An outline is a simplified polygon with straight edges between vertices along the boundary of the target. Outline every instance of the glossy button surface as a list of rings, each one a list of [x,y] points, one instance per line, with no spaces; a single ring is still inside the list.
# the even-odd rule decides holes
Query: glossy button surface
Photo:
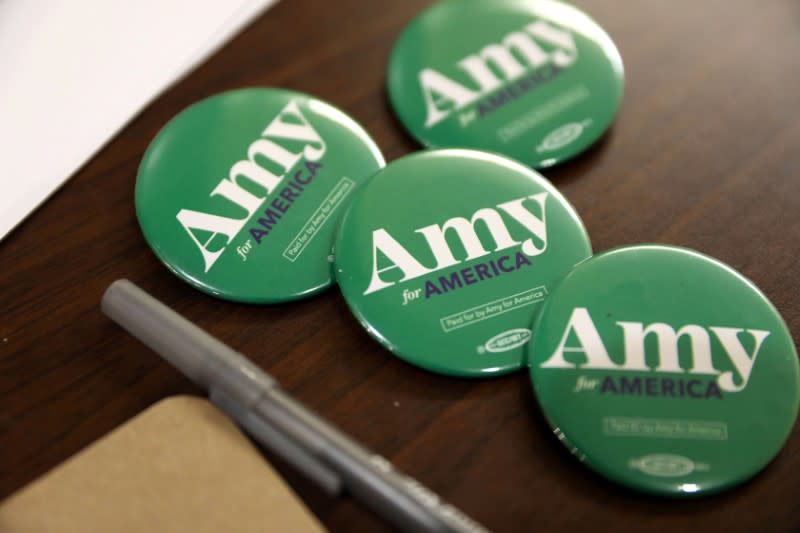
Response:
[[[424,145],[435,147],[465,147],[489,150],[504,154],[536,168],[544,168],[574,157],[595,142],[611,124],[621,103],[623,91],[623,65],[615,45],[602,28],[583,12],[568,4],[550,0],[445,0],[432,5],[410,22],[397,41],[390,58],[387,77],[388,93],[395,112],[408,131]]]
[[[366,132],[343,112],[311,96],[282,89],[252,88],[223,93],[194,104],[172,119],[153,140],[141,161],[136,184],[136,213],[146,240],[160,260],[178,276],[200,290],[224,299],[252,303],[278,302],[312,295],[333,283],[330,267],[330,255],[335,225],[357,186],[385,164],[381,153]]]
[[[541,408],[562,442],[588,466],[607,477],[635,489],[657,494],[686,496],[714,493],[742,482],[760,471],[778,452],[790,433],[798,412],[798,361],[793,341],[777,310],[750,281],[715,259],[687,249],[656,245],[617,248],[593,257],[573,269],[553,291],[538,317],[529,352],[530,376]]]
[[[487,376],[510,372],[523,367],[524,347],[529,338],[531,318],[546,298],[552,284],[575,264],[591,255],[590,243],[580,219],[564,197],[543,176],[513,160],[484,152],[450,149],[416,153],[393,162],[358,189],[337,231],[335,250],[335,275],[348,305],[369,334],[402,359],[432,371],[458,376]]]

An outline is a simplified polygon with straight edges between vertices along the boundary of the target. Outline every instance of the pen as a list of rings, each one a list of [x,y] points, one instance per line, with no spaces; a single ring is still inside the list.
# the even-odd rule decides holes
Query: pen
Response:
[[[412,532],[487,532],[485,528],[446,502],[415,480],[398,472],[388,460],[367,450],[307,409],[283,391],[277,382],[245,357],[211,336],[127,280],[116,280],[104,293],[101,304],[104,313],[208,392],[211,401],[262,444],[276,452],[331,494],[344,489],[401,530]]]

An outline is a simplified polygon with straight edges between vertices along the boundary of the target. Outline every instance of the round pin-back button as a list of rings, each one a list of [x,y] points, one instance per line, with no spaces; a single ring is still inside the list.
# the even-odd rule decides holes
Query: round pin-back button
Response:
[[[530,336],[530,319],[546,297],[553,282],[592,253],[588,236],[575,210],[545,178],[522,164],[501,156],[472,150],[446,149],[414,153],[391,163],[355,192],[338,228],[334,248],[336,277],[348,305],[370,334],[398,357],[432,371],[458,376],[485,376],[510,372],[524,366],[524,348]]]
[[[360,126],[340,110],[311,96],[282,89],[254,88],[225,92],[194,104],[172,119],[158,134],[145,153],[138,172],[135,195],[137,217],[148,245],[169,269],[196,288],[220,298],[249,303],[268,303],[296,299],[316,293],[333,283],[330,265],[331,247],[336,224],[357,186],[384,165],[383,157],[374,142]]]
[[[793,340],[777,310],[750,281],[715,259],[687,249],[657,245],[641,245],[615,249],[595,256],[577,266],[554,288],[537,319],[529,354],[530,376],[542,411],[561,441],[587,465],[608,478],[635,489],[656,494],[690,496],[717,492],[747,480],[764,467],[778,452],[790,434],[798,412],[800,374]]]
[[[574,6],[551,0],[443,0],[426,9],[407,26],[394,47],[388,67],[387,82],[391,104],[405,128],[424,145],[435,147],[466,147],[495,151],[537,168],[549,167],[577,155],[596,141],[612,123],[620,105],[623,92],[623,65],[617,49],[603,28]]]

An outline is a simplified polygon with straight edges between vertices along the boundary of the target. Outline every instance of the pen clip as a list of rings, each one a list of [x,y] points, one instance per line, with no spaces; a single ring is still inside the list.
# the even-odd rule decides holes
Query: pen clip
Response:
[[[339,495],[342,490],[342,483],[340,478],[331,470],[320,462],[291,439],[276,430],[265,421],[243,407],[229,396],[217,388],[211,387],[209,391],[209,398],[212,403],[232,419],[261,445],[280,456],[314,482],[329,495]]]

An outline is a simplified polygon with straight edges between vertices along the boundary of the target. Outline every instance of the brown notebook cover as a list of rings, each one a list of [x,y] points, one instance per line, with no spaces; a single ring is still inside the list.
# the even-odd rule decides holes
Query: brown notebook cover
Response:
[[[177,396],[162,400],[0,503],[0,531],[6,533],[29,532],[53,532],[76,533],[99,532],[320,532],[324,529],[251,443],[229,419],[203,398]]]

